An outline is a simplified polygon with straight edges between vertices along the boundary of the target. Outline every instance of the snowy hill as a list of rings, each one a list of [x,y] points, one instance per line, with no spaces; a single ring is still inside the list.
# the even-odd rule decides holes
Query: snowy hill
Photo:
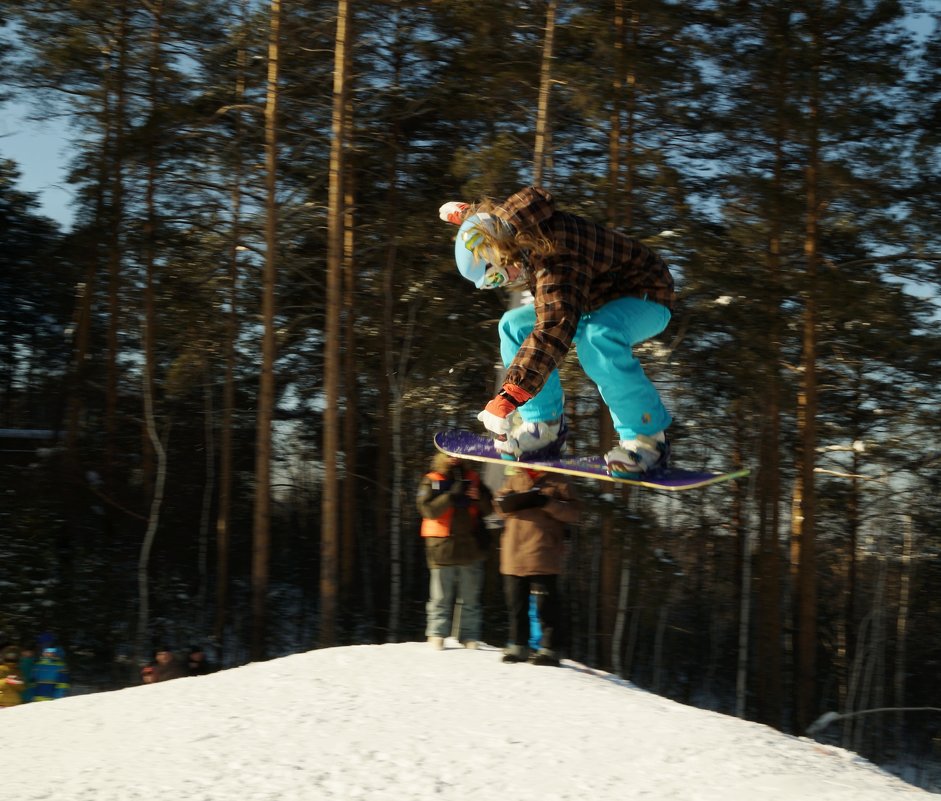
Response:
[[[539,801],[629,799],[720,801],[885,801],[930,797],[848,752],[781,734],[764,726],[680,705],[569,661],[561,668],[501,664],[498,649],[431,651],[423,642],[324,649],[195,678],[23,706],[3,711],[4,739],[0,784],[5,797],[22,801],[152,801],[163,797],[190,801],[453,800]]]

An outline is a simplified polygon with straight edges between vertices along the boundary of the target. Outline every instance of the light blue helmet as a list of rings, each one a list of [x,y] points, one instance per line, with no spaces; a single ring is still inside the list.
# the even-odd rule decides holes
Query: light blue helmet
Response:
[[[486,212],[469,216],[461,225],[455,240],[455,260],[459,271],[463,277],[475,284],[477,289],[491,289],[506,285],[508,281],[508,275],[501,265],[497,263],[490,251],[483,243],[484,238],[479,229],[484,228],[495,234],[497,225],[504,223]]]

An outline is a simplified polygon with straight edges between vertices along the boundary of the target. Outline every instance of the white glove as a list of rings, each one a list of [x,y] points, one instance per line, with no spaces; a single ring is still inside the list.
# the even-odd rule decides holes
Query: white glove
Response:
[[[489,431],[498,437],[507,437],[510,433],[513,426],[512,415],[501,417],[485,409],[478,414],[477,418],[484,426]]]
[[[511,455],[518,459],[522,452],[518,441],[511,433],[521,424],[520,414],[515,410],[504,418],[485,409],[478,414],[477,418],[494,436],[494,447],[497,452]]]

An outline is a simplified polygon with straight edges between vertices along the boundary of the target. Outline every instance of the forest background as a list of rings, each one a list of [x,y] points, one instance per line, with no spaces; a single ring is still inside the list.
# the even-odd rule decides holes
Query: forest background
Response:
[[[77,680],[103,689],[131,684],[156,641],[208,643],[223,666],[336,644],[422,639],[427,578],[413,497],[437,429],[472,426],[498,379],[496,321],[511,299],[473,290],[452,267],[452,228],[436,217],[442,202],[504,196],[532,182],[552,190],[559,206],[628,232],[662,251],[677,277],[679,304],[669,329],[639,353],[677,422],[671,431],[677,461],[687,467],[752,469],[749,480],[675,496],[580,482],[585,518],[571,536],[565,586],[570,655],[667,696],[801,733],[824,711],[843,716],[823,734],[874,759],[929,755],[941,728],[941,609],[938,519],[941,235],[941,5],[893,0],[502,2],[251,0],[0,0],[0,100],[30,103],[37,117],[67,119],[74,223],[68,231],[38,213],[37,197],[17,189],[18,165],[0,161],[0,437],[4,485],[0,631],[13,640],[53,629],[66,644]],[[572,357],[562,366],[575,453],[598,453],[612,437],[608,412]],[[485,640],[505,641],[505,614],[494,552],[488,561]]]

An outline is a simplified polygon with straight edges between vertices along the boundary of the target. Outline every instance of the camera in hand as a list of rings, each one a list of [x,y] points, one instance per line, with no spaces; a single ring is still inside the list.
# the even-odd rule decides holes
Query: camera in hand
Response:
[[[502,512],[508,514],[532,508],[539,508],[545,506],[549,500],[549,496],[545,495],[538,489],[532,489],[522,492],[510,493],[497,499],[496,502]]]

